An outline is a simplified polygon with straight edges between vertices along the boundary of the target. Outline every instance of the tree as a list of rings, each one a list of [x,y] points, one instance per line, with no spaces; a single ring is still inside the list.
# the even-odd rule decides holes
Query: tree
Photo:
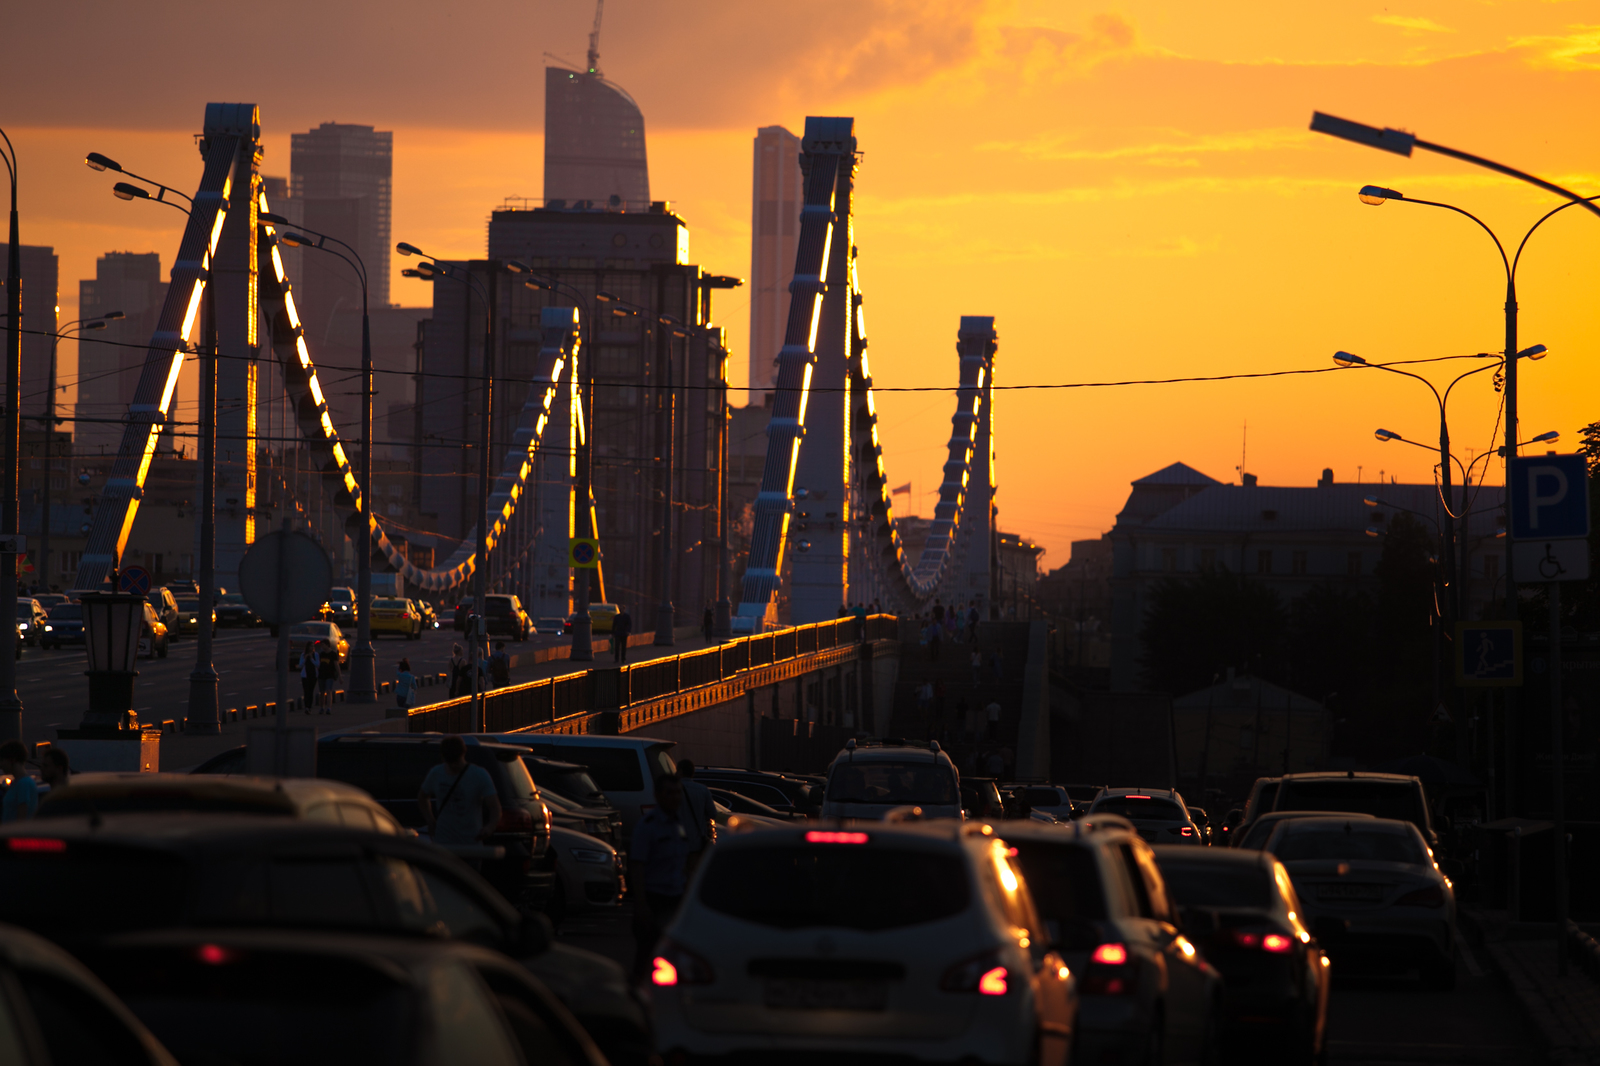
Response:
[[[1153,587],[1141,638],[1143,652],[1140,666],[1151,689],[1178,695],[1209,686],[1215,676],[1231,668],[1271,679],[1282,679],[1286,668],[1285,643],[1288,615],[1277,593],[1270,587],[1219,568],[1187,578],[1167,578]]]
[[[1320,700],[1333,691],[1358,700],[1367,685],[1373,662],[1374,607],[1372,598],[1361,590],[1331,583],[1315,586],[1290,604],[1289,657],[1293,686],[1304,695]]]

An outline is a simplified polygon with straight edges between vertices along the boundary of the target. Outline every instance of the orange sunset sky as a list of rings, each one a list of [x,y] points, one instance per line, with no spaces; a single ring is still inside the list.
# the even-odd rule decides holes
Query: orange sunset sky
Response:
[[[959,314],[997,316],[1000,384],[1075,382],[1325,367],[1340,347],[1383,361],[1499,350],[1504,275],[1491,242],[1466,219],[1426,207],[1359,204],[1355,190],[1368,181],[1472,209],[1511,242],[1559,200],[1537,189],[1433,155],[1403,159],[1308,132],[1314,108],[1417,135],[1518,166],[1586,194],[1600,193],[1600,2],[1513,0],[1382,2],[926,0],[610,0],[601,47],[603,71],[637,98],[646,116],[653,196],[672,200],[691,226],[691,258],[711,271],[748,275],[751,142],[756,127],[779,123],[799,133],[807,114],[853,114],[861,151],[856,220],[874,373],[879,386],[952,385]],[[442,256],[483,255],[488,212],[509,195],[541,195],[544,53],[581,60],[594,7],[590,1],[281,0],[275,3],[13,4],[0,27],[7,57],[0,120],[21,155],[22,242],[53,245],[60,255],[62,320],[76,318],[77,284],[106,250],[158,251],[169,267],[182,216],[155,205],[119,202],[81,159],[91,149],[183,189],[199,177],[193,140],[208,100],[249,100],[262,106],[267,173],[287,176],[289,134],[330,120],[395,131],[393,234]],[[1438,428],[1432,399],[1421,385],[1373,370],[1263,380],[1002,394],[996,409],[1002,526],[1046,545],[1045,566],[1065,564],[1071,541],[1107,530],[1134,479],[1179,459],[1221,480],[1235,480],[1248,421],[1248,470],[1269,484],[1310,485],[1326,465],[1339,480],[1432,477],[1426,452],[1373,440],[1377,425],[1426,441]],[[1572,209],[1543,227],[1530,243],[1519,278],[1523,345],[1542,342],[1554,352],[1523,375],[1522,437],[1557,428],[1568,451],[1581,424],[1600,419],[1595,302],[1600,219]],[[949,394],[881,394],[879,402],[891,483],[913,480],[927,513],[949,433]],[[1463,458],[1490,447],[1498,399],[1484,374],[1463,385],[1451,407],[1452,434]],[[745,379],[748,312],[739,294],[719,297],[717,320],[729,328],[736,385]],[[397,274],[391,291],[400,304],[427,303],[429,291]],[[1430,367],[1436,379],[1476,364]]]

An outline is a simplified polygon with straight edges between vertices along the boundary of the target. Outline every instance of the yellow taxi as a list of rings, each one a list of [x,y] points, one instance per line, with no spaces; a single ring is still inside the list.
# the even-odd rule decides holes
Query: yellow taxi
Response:
[[[605,603],[590,603],[589,611],[593,633],[611,633],[614,621],[621,609],[615,604]]]
[[[423,626],[422,612],[409,599],[393,597],[377,597],[371,601],[370,630],[373,639],[384,633],[400,635],[409,640],[420,639]]]
[[[344,666],[348,662],[349,643],[338,626],[334,623],[321,621],[312,621],[293,625],[289,628],[291,664],[299,661],[299,657],[306,647],[321,642],[336,648],[340,665]]]

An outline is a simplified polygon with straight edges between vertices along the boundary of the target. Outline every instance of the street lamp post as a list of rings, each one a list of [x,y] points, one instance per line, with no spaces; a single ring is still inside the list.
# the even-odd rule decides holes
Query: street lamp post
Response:
[[[728,386],[726,367],[726,351],[720,373],[720,400],[718,444],[717,530],[718,540],[717,598],[714,611],[713,634],[718,641],[727,641],[731,636],[731,602],[729,594],[731,583],[727,508],[728,480],[727,476],[729,423]],[[709,324],[711,290],[736,288],[743,285],[743,279],[725,275],[706,275],[698,281],[702,292],[701,319]]]
[[[342,240],[302,227],[303,232],[286,232],[280,235],[282,242],[292,247],[309,247],[343,259],[355,272],[362,288],[361,406],[360,413],[362,448],[360,459],[360,514],[362,533],[357,549],[358,580],[357,591],[357,640],[352,656],[351,682],[348,702],[356,704],[376,703],[377,697],[374,650],[371,639],[370,616],[372,597],[372,541],[373,521],[372,502],[374,491],[372,472],[373,438],[372,398],[374,391],[374,374],[370,334],[368,274],[364,262],[355,249]],[[288,220],[281,215],[266,213],[259,216],[262,221],[277,225],[288,225]],[[327,246],[329,240],[347,249],[349,256]]]
[[[473,599],[476,622],[468,619],[474,731],[486,729],[485,707],[480,670],[480,644],[486,632],[486,580],[489,527],[489,465],[492,440],[494,324],[496,312],[495,285],[485,286],[468,270],[460,271],[442,264],[413,245],[401,241],[396,246],[401,255],[420,257],[424,261],[415,269],[403,273],[430,281],[440,276],[463,280],[483,301],[486,313],[483,352],[481,431],[478,477],[478,514],[473,576]],[[495,260],[488,260],[490,271],[497,271],[501,264]]]
[[[1,128],[0,138],[5,141],[6,151],[1,153],[10,181],[9,239],[6,281],[8,323],[7,328],[4,413],[0,420],[0,433],[4,434],[3,470],[0,474],[0,531],[16,533],[18,520],[17,482],[18,474],[21,343],[21,279],[18,201],[18,162],[14,147]],[[16,627],[0,625],[0,739],[20,739],[23,707],[15,688]],[[14,555],[7,561],[0,558],[0,604],[15,602],[17,588],[16,559]]]
[[[548,277],[532,274],[526,264],[513,260],[504,264],[510,272],[530,275],[523,285],[537,291],[562,292],[579,306],[585,319],[586,351],[581,351],[578,359],[580,417],[583,431],[576,462],[577,478],[574,486],[579,534],[597,540],[599,535],[592,521],[593,447],[594,418],[593,407],[593,362],[595,355],[593,344],[594,319],[588,301],[580,289]],[[576,574],[570,660],[580,662],[594,662],[591,605],[591,568],[583,567]]]

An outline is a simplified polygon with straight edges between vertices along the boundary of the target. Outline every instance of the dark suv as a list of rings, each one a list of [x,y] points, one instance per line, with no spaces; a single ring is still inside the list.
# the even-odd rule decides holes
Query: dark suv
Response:
[[[517,641],[525,641],[532,630],[532,623],[522,606],[518,597],[514,595],[489,595],[485,597],[486,611],[486,636],[505,636]]]
[[[550,816],[522,760],[525,748],[481,742],[466,736],[468,761],[487,770],[494,781],[502,810],[500,824],[486,843],[504,849],[504,857],[484,860],[481,874],[513,904],[537,910],[542,908],[554,886],[553,856],[549,854]],[[317,744],[317,775],[358,786],[378,801],[402,826],[417,828],[425,824],[417,799],[426,774],[441,761],[442,734],[345,734],[322,737]]]
[[[1438,850],[1439,841],[1432,824],[1425,789],[1420,779],[1414,776],[1369,772],[1346,771],[1298,773],[1283,776],[1270,809],[1278,811],[1317,811],[1365,813],[1381,819],[1390,819],[1412,822],[1430,847]]]

